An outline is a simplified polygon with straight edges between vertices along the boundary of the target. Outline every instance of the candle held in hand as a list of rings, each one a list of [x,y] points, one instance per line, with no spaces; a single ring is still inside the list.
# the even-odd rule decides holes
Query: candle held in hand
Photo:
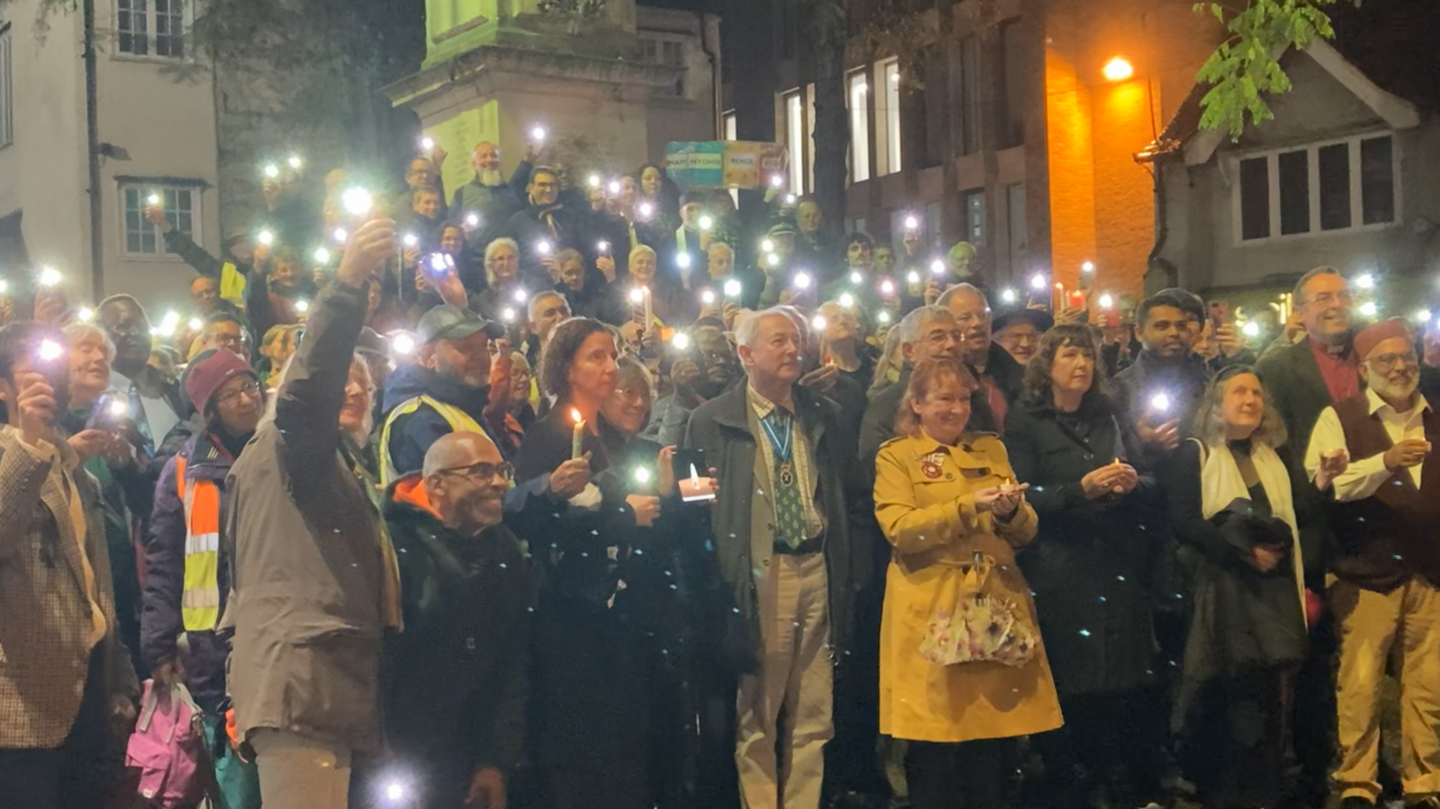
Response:
[[[574,426],[572,438],[572,460],[580,459],[583,454],[583,445],[586,423],[578,409],[571,408],[571,415],[574,422]]]

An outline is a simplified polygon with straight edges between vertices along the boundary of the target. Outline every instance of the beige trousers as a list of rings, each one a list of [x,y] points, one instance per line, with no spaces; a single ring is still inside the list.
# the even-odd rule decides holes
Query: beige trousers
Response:
[[[736,758],[743,804],[748,809],[819,809],[826,743],[832,738],[833,663],[828,612],[828,591],[824,553],[797,556],[775,554],[768,567],[768,574],[757,579],[763,648],[759,673],[743,677],[739,685]]]
[[[1388,658],[1394,654],[1400,683],[1402,785],[1407,798],[1416,799],[1440,793],[1440,591],[1415,577],[1410,582],[1386,595],[1336,580],[1330,583],[1328,597],[1339,626],[1340,660],[1337,687],[1339,765],[1331,777],[1342,798],[1355,796],[1377,801],[1381,791],[1377,776],[1380,741],[1380,689]]]
[[[337,748],[326,742],[280,730],[262,729],[254,732],[249,740],[255,750],[263,805],[268,809],[347,809],[351,762],[350,751]]]

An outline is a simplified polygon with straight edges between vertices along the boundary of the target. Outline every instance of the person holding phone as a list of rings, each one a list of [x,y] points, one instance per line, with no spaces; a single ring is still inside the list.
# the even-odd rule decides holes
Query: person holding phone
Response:
[[[1037,518],[998,438],[970,429],[971,397],[979,385],[968,368],[952,357],[918,362],[907,382],[896,438],[883,444],[875,461],[874,513],[892,549],[887,571],[881,634],[880,732],[908,743],[904,766],[914,809],[1001,809],[1008,806],[1007,781],[1018,760],[1017,738],[1058,728],[1064,722],[1026,579],[1015,561],[1015,552],[1035,539]],[[978,606],[981,596],[1005,611],[1008,632],[1001,647],[966,655],[922,653],[931,624],[951,625],[966,602]],[[934,637],[937,653],[944,651],[943,636]]]

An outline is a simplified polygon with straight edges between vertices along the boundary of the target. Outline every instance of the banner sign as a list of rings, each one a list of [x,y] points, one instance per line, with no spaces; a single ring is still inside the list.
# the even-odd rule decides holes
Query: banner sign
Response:
[[[768,185],[768,178],[774,175],[784,175],[787,161],[784,147],[774,143],[735,141],[710,141],[706,142],[670,142],[667,147],[667,170],[670,177],[682,187],[700,187],[753,189]]]

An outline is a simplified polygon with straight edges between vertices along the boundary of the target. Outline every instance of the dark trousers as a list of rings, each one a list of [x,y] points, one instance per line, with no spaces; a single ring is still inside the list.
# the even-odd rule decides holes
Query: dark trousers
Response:
[[[1203,806],[1207,809],[1252,809],[1277,806],[1281,797],[1287,740],[1288,674],[1280,668],[1260,668],[1217,680],[1207,686],[1192,714],[1194,727],[1187,728],[1185,749],[1186,771],[1198,787]]]
[[[1168,724],[1168,707],[1163,690],[1145,687],[1112,694],[1061,697],[1065,727],[1034,737],[1035,746],[1044,761],[1047,802],[1056,807],[1088,807],[1099,793],[1107,793],[1112,803],[1138,806],[1161,798],[1160,776],[1164,766]]]
[[[905,768],[911,806],[915,809],[1005,809],[1010,806],[1011,777],[1016,755],[1016,739],[989,739],[958,743],[942,743],[909,741],[905,761]]]
[[[108,709],[101,663],[105,643],[101,643],[93,653],[78,715],[61,747],[54,749],[0,749],[0,809],[97,809],[106,805],[106,796],[120,774],[108,719]]]

